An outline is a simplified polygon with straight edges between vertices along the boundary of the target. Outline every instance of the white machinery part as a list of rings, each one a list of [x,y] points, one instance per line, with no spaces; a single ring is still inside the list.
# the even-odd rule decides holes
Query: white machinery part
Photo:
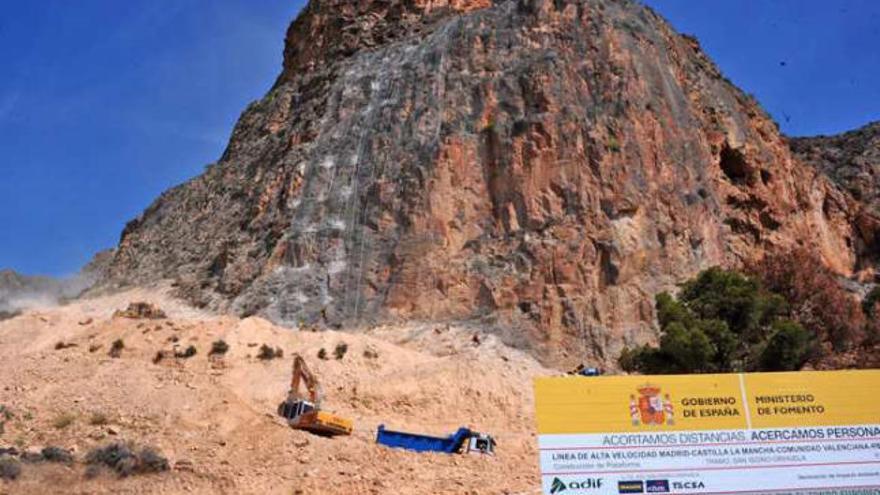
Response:
[[[314,404],[304,400],[283,403],[279,408],[279,414],[290,421],[294,421],[307,412],[315,410],[316,408]]]
[[[475,454],[494,455],[496,442],[490,435],[482,434],[475,434],[469,438],[465,446],[465,452],[468,453]]]

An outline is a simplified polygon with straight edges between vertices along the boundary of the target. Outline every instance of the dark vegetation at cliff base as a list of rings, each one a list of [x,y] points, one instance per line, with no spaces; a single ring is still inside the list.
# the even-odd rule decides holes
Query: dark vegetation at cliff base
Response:
[[[121,477],[125,477],[138,474],[145,474],[162,472],[170,469],[168,460],[158,451],[151,447],[145,447],[138,449],[131,445],[123,443],[112,443],[104,447],[95,449],[89,452],[85,459],[89,467],[86,475],[93,477],[99,474],[102,467],[110,469]]]
[[[832,273],[808,253],[799,251],[769,257],[747,269],[747,274],[715,268],[707,270],[682,285],[678,297],[663,292],[656,297],[656,306],[661,333],[658,347],[647,345],[624,350],[619,361],[623,370],[653,374],[799,370],[808,363],[818,363],[837,353],[853,353],[861,358],[846,366],[868,366],[879,335],[875,315],[880,296],[880,291],[875,289],[861,303],[841,287]]]

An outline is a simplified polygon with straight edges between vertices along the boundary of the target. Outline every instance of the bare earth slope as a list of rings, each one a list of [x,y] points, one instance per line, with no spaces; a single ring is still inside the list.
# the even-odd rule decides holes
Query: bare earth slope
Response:
[[[531,377],[549,373],[529,357],[485,335],[479,347],[472,342],[473,331],[457,327],[423,326],[379,327],[365,334],[292,332],[258,318],[211,317],[175,304],[160,294],[136,291],[112,297],[83,301],[62,308],[32,312],[0,323],[0,402],[15,415],[0,436],[0,448],[16,446],[33,451],[48,445],[74,449],[79,460],[92,448],[123,439],[157,447],[168,456],[174,469],[168,473],[119,479],[109,471],[89,481],[81,462],[70,468],[50,464],[24,465],[21,479],[0,485],[0,493],[46,493],[47,487],[65,487],[65,493],[299,493],[490,494],[534,492],[539,484],[531,386]],[[326,439],[290,429],[274,415],[287,390],[292,352],[301,352],[321,380],[328,409],[355,419],[356,431],[352,438]],[[445,436],[464,424],[493,434],[500,440],[497,458],[417,454],[375,446],[375,429],[379,425]],[[131,299],[156,301],[169,313],[170,319],[153,321],[110,318],[114,309],[124,308]],[[200,353],[186,361],[169,358],[155,365],[151,362],[158,350],[171,348],[170,337],[179,337],[179,346],[195,345]],[[283,348],[286,358],[265,362],[255,359],[258,343]],[[232,347],[221,363],[206,357],[212,341],[222,338]],[[119,360],[106,355],[112,341],[122,338],[126,345]],[[342,361],[333,359],[332,350],[342,341],[350,346]],[[74,415],[71,425],[58,427],[58,419],[68,413]],[[98,412],[109,419],[106,425],[89,424]],[[316,357],[321,348],[327,349],[331,359],[323,362]],[[57,341],[78,346],[55,351]],[[379,357],[364,356],[368,349]]]
[[[221,160],[200,177],[167,192],[126,228],[105,285],[116,286],[173,279],[182,295],[198,304],[295,326],[303,321],[334,327],[404,319],[479,321],[512,342],[556,363],[580,361],[585,351],[593,360],[612,362],[623,346],[655,338],[653,295],[712,265],[734,266],[761,258],[767,250],[807,245],[842,275],[852,275],[872,240],[872,231],[853,227],[856,206],[822,175],[794,160],[785,140],[757,103],[724,79],[693,38],[677,35],[663,19],[636,2],[597,0],[544,0],[372,1],[312,0],[288,31],[283,72],[267,96],[244,111]]]

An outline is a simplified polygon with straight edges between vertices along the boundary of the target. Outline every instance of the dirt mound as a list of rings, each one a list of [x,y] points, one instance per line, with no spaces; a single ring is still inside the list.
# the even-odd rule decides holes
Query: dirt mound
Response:
[[[166,313],[161,309],[155,305],[145,302],[133,302],[124,310],[119,310],[114,313],[114,318],[147,319],[163,319],[167,318]]]
[[[12,414],[0,439],[0,446],[34,452],[51,445],[71,451],[75,464],[23,463],[18,479],[0,486],[4,493],[40,493],[64,487],[65,491],[95,493],[391,493],[396,494],[533,493],[539,484],[531,386],[532,377],[551,373],[530,357],[485,334],[474,340],[477,328],[412,324],[376,328],[365,333],[290,331],[258,318],[211,317],[182,307],[160,294],[141,291],[30,313],[0,323],[1,402]],[[291,353],[301,353],[322,382],[326,409],[353,419],[357,428],[351,438],[326,439],[290,429],[274,412],[288,389]],[[445,436],[463,425],[496,436],[499,446],[496,458],[419,454],[376,446],[374,433],[378,426]],[[153,446],[167,457],[171,471],[121,478],[110,470],[87,478],[87,453],[114,443]],[[145,300],[167,309],[170,318],[158,321],[109,317],[125,299]],[[284,352],[283,359],[263,360],[257,357],[263,345]],[[116,360],[106,353],[115,340],[123,340],[126,348]],[[173,350],[193,347],[199,352],[187,359],[175,357]],[[214,343],[222,340],[229,347],[223,355],[209,355]],[[156,353],[168,350],[167,358],[153,363]],[[78,345],[55,350],[58,340]],[[317,358],[323,348],[329,359]]]

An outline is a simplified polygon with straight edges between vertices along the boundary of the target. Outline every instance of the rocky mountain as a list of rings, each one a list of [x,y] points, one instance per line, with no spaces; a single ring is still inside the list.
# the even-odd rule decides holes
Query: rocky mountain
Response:
[[[859,264],[862,269],[858,278],[860,282],[869,282],[869,286],[860,285],[862,291],[879,281],[876,268],[880,251],[880,245],[876,235],[878,220],[880,213],[880,181],[880,122],[874,122],[856,130],[833,136],[823,136],[790,138],[790,145],[796,158],[826,175],[840,188],[845,191],[859,203],[854,210],[854,219],[853,224],[862,239],[866,240],[867,247]]]
[[[0,271],[0,320],[14,316],[21,310],[21,298],[26,295],[36,293],[45,292],[52,283],[52,279],[45,277],[31,277],[22,275],[9,269]]]
[[[753,99],[728,82],[691,37],[677,34],[660,16],[636,2],[599,0],[312,0],[287,31],[282,73],[266,97],[246,108],[221,159],[202,175],[165,193],[126,228],[103,285],[110,288],[173,279],[180,294],[201,306],[268,318],[281,324],[364,325],[391,319],[474,320],[552,362],[612,361],[623,346],[655,339],[653,296],[711,265],[736,266],[762,257],[769,250],[806,246],[842,275],[850,276],[867,266],[877,222],[821,174],[795,159],[776,125]]]
[[[113,258],[113,250],[108,250],[99,253],[77,274],[71,277],[59,278],[23,275],[8,269],[0,270],[0,320],[14,316],[24,309],[36,306],[52,305],[77,296],[89,288],[100,278]]]
[[[855,198],[863,202],[875,213],[880,213],[880,122],[875,122],[856,130],[835,136],[826,136],[791,138],[792,148],[797,157],[826,174],[847,191]]]

